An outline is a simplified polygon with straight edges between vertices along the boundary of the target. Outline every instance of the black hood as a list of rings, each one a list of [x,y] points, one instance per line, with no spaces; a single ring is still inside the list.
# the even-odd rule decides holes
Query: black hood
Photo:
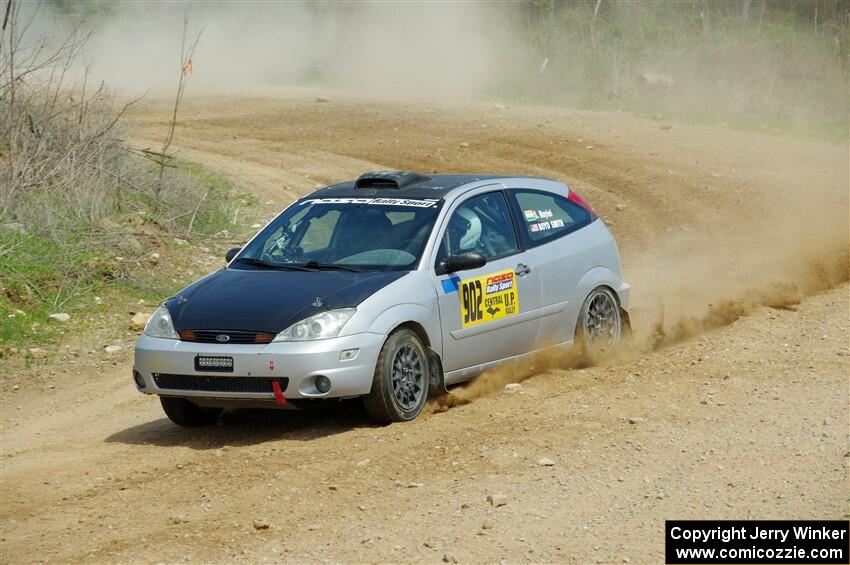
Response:
[[[222,269],[194,283],[166,302],[176,330],[239,330],[276,333],[309,316],[322,311],[356,306],[375,292],[405,275],[406,271],[377,272],[315,271],[287,271]]]

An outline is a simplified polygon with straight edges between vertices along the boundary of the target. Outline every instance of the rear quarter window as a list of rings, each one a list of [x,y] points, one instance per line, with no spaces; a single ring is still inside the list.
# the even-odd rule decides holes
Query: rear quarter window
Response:
[[[592,221],[591,215],[588,211],[563,197],[551,193],[531,190],[515,190],[512,194],[519,211],[520,223],[523,227],[524,235],[529,243],[533,246],[548,242],[568,234],[588,224]]]

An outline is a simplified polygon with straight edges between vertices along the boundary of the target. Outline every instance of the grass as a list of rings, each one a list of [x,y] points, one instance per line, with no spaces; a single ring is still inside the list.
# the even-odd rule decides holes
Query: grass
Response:
[[[206,191],[210,205],[199,211],[189,236],[182,230],[189,225],[190,217],[184,218],[175,233],[167,233],[158,224],[150,210],[133,214],[114,214],[103,219],[95,229],[89,229],[58,240],[25,232],[16,227],[0,229],[0,347],[26,347],[51,343],[72,328],[81,328],[87,317],[120,303],[128,306],[143,301],[154,304],[178,290],[195,278],[190,272],[195,268],[190,259],[198,256],[203,246],[217,244],[216,234],[234,232],[239,236],[253,215],[254,197],[236,192],[228,180],[191,163],[181,161],[174,164]],[[69,322],[58,322],[49,318],[50,313],[66,312],[72,316]],[[236,209],[241,210],[244,218],[238,225],[233,222]],[[154,264],[150,255],[155,252],[161,256]]]
[[[742,22],[740,7],[731,10],[729,2],[554,2],[542,0],[526,6],[531,13],[524,36],[531,48],[527,60],[519,56],[514,65],[515,72],[499,90],[500,98],[594,110],[615,110],[694,123],[711,124],[771,134],[789,134],[846,143],[850,135],[848,124],[848,49],[846,19],[841,11],[820,13],[819,26],[812,26],[813,4],[771,3]],[[670,83],[648,84],[644,72],[669,76]],[[537,70],[545,55],[549,64],[544,73]],[[705,22],[701,18],[705,9],[711,14]]]
[[[0,343],[15,341],[46,342],[54,337],[56,328],[49,323],[48,314],[59,311],[71,300],[91,290],[95,280],[104,278],[108,274],[94,269],[90,276],[80,277],[80,273],[97,255],[76,241],[69,241],[62,245],[48,239],[11,230],[2,230],[0,234],[0,277],[3,281],[0,303]]]
[[[186,171],[196,183],[207,188],[208,192],[206,198],[218,201],[223,205],[207,208],[197,216],[192,227],[200,233],[212,234],[232,226],[238,218],[239,211],[250,209],[257,205],[259,201],[254,195],[243,194],[237,199],[227,197],[232,194],[232,185],[226,178],[215,174],[194,163],[179,160],[175,160],[175,165]]]

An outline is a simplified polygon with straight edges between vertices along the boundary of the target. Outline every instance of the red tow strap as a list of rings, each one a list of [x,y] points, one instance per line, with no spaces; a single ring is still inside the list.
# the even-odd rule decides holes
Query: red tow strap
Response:
[[[282,390],[280,384],[279,380],[272,380],[272,386],[275,398],[278,404],[278,405],[282,407],[286,405],[286,400]]]

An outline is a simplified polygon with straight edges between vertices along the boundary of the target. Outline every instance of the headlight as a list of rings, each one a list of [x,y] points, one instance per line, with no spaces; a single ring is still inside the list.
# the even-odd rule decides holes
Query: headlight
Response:
[[[353,308],[327,311],[320,313],[305,319],[291,326],[277,335],[273,341],[277,342],[284,341],[303,341],[330,338],[338,336],[344,325],[357,310]]]
[[[179,337],[174,329],[171,317],[168,309],[164,306],[160,306],[154,313],[148,321],[144,331],[145,335],[152,337],[172,339],[179,339]]]

